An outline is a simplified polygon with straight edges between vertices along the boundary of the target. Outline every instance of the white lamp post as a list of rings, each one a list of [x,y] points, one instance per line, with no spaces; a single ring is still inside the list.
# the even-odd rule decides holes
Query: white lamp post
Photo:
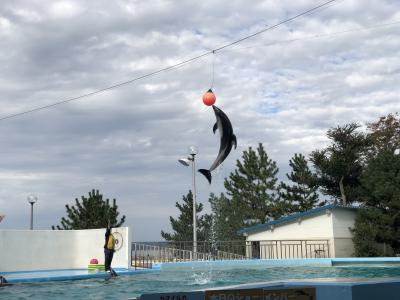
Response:
[[[189,156],[186,158],[182,158],[178,160],[181,164],[185,166],[189,166],[191,162],[192,166],[192,178],[193,198],[193,251],[195,256],[197,252],[197,230],[196,201],[196,193],[195,172],[195,157],[199,151],[193,146],[192,145],[189,149]]]
[[[33,207],[34,203],[36,203],[38,199],[38,197],[32,194],[27,197],[28,203],[32,204],[31,205],[31,209],[30,226],[30,230],[33,230]]]

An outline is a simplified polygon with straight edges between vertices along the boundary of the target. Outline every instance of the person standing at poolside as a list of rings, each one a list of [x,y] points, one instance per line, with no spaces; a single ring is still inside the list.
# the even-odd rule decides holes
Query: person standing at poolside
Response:
[[[111,234],[111,230],[112,226],[108,225],[105,235],[104,253],[105,255],[105,264],[104,262],[106,272],[110,272],[113,276],[117,276],[116,272],[111,268],[111,265],[113,257],[115,250],[115,239],[113,235]]]

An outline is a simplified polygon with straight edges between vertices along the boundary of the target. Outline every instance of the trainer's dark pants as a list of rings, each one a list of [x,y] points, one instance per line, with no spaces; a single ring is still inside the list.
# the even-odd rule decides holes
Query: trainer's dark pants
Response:
[[[105,264],[104,262],[105,267],[105,271],[107,271],[111,270],[111,264],[113,257],[114,252],[113,250],[105,249],[104,248],[105,260]]]

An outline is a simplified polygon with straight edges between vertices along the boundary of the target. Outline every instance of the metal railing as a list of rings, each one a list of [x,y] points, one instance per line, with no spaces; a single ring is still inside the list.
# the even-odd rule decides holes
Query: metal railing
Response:
[[[154,263],[178,262],[200,260],[232,260],[255,259],[273,259],[308,258],[326,258],[330,256],[329,249],[329,240],[281,240],[247,241],[225,241],[213,242],[205,241],[197,242],[197,252],[193,252],[193,242],[188,241],[170,242],[136,242],[132,243],[132,251],[131,255],[132,261],[132,267],[139,268],[151,268]]]
[[[245,255],[246,251],[246,247],[245,240],[238,240],[234,241],[214,241],[216,242],[208,241],[197,241],[196,246],[197,244],[197,252],[202,253],[213,253],[217,251],[221,251],[226,252],[238,254]],[[154,242],[138,242],[136,243],[147,245],[157,246],[165,248],[172,248],[182,250],[193,251],[194,247],[193,246],[193,241],[158,241]]]
[[[246,241],[246,256],[253,258],[268,259],[284,259],[307,258],[326,258],[330,257],[329,240],[273,240],[269,241]]]
[[[185,241],[181,242],[136,242],[132,243],[132,251],[131,255],[132,259],[132,267],[139,268],[151,268],[153,263],[178,262],[200,260],[239,260],[246,259],[246,248],[244,241],[226,242],[215,243],[209,242],[197,242],[197,252],[193,252],[193,242],[188,242]]]

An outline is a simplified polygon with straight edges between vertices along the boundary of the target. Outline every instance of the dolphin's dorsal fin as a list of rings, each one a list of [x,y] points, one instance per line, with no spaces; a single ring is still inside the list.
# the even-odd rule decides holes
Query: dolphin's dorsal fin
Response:
[[[217,129],[218,129],[218,125],[217,122],[216,122],[213,127],[213,131],[214,135]]]
[[[237,147],[237,140],[235,135],[233,133],[232,138],[232,145],[233,143],[235,150]]]

